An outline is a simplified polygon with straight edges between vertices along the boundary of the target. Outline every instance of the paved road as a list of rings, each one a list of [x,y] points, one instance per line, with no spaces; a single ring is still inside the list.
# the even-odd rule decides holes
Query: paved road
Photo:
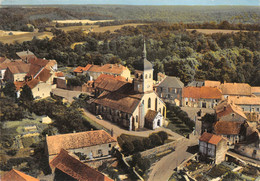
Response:
[[[84,114],[91,119],[104,127],[109,130],[113,129],[114,138],[115,137],[119,136],[124,133],[125,134],[133,135],[138,136],[142,136],[147,137],[153,132],[164,131],[166,132],[170,135],[169,138],[170,139],[178,140],[184,137],[176,133],[171,131],[171,130],[164,128],[158,128],[154,130],[138,131],[129,131],[118,126],[109,121],[105,120],[101,120],[97,118],[96,117],[96,116],[89,112],[90,111],[84,110]]]
[[[174,169],[179,165],[185,160],[192,156],[192,154],[186,151],[188,147],[188,146],[192,146],[197,144],[197,142],[198,142],[196,138],[188,139],[184,138],[178,141],[176,146],[175,151],[164,157],[157,162],[151,167],[151,171],[149,175],[148,181],[166,181],[170,178],[173,173]]]

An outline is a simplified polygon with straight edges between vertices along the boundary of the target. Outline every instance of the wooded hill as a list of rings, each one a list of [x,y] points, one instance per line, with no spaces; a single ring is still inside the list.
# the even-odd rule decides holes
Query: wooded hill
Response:
[[[232,23],[255,24],[259,23],[260,15],[259,7],[249,6],[137,6],[115,5],[64,5],[62,6],[11,6],[13,7],[4,6],[1,8],[0,15],[0,29],[5,30],[20,30],[27,31],[25,24],[32,24],[36,27],[46,26],[50,21],[55,20],[78,19],[103,20],[111,19],[120,21],[125,20],[129,20],[139,22],[169,22],[174,23],[178,22],[189,23],[201,23],[215,21],[213,22],[219,23],[225,20],[232,24]]]

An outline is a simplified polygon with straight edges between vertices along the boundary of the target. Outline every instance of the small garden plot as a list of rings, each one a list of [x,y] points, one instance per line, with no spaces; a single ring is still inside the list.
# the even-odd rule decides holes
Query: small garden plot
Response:
[[[221,164],[217,165],[215,165],[210,171],[207,175],[212,178],[216,178],[221,176],[225,174],[226,173],[231,171],[231,169]]]
[[[243,175],[255,178],[260,175],[260,170],[258,168],[251,166],[245,166],[247,167],[243,168],[242,173]]]

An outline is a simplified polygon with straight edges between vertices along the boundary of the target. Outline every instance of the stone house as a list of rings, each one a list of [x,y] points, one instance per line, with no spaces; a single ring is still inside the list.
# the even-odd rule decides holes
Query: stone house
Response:
[[[247,117],[243,111],[240,107],[232,103],[230,103],[226,100],[223,100],[214,108],[217,116],[218,121],[220,119],[222,119],[228,121],[239,121],[243,122],[248,119],[247,118]]]
[[[31,176],[19,171],[15,169],[12,169],[12,170],[8,172],[4,175],[1,178],[2,181],[39,181],[39,179],[37,179]]]
[[[143,58],[140,61],[141,65],[135,72],[133,82],[129,82],[111,79],[104,79],[102,82],[103,87],[105,87],[101,94],[98,93],[99,96],[93,101],[93,111],[97,114],[101,114],[104,118],[114,122],[130,130],[136,130],[145,126],[145,117],[149,110],[160,112],[163,117],[166,118],[166,107],[164,102],[160,98],[153,90],[153,67],[151,63],[146,59],[146,50],[144,46]],[[163,121],[159,124],[163,126]]]
[[[233,145],[242,141],[245,140],[246,134],[246,124],[245,122],[237,121],[233,121],[219,120],[221,121],[217,121],[214,125],[214,129],[213,131],[216,135],[220,135],[228,139],[228,145]]]
[[[155,87],[156,91],[160,98],[162,98],[164,101],[174,103],[179,107],[182,99],[182,89],[184,86],[184,85],[180,80],[179,78],[171,76],[167,76]]]
[[[103,174],[97,170],[83,163],[79,160],[69,154],[69,152],[63,149],[61,149],[57,156],[52,159],[49,164],[51,169],[55,176],[54,175],[54,180],[65,180],[94,181],[113,181],[109,177]]]
[[[87,159],[99,158],[109,156],[110,156],[111,149],[117,145],[117,141],[106,132],[107,131],[101,130],[96,130],[94,131],[90,131],[75,133],[64,134],[51,136],[46,136],[47,150],[49,158],[49,161],[53,159],[56,155],[58,155],[61,149],[63,149],[69,152],[70,153],[79,154]]]
[[[20,63],[21,64],[13,65],[8,65],[5,72],[4,79],[6,81],[24,81],[25,77],[28,72],[30,68],[30,64],[26,64]]]
[[[221,136],[212,134],[210,133],[204,132],[200,138],[199,139],[199,153],[202,157],[206,157],[211,159],[217,164],[222,163],[220,162],[225,161],[225,155],[228,149],[227,142],[227,140]]]
[[[214,108],[222,98],[222,96],[221,92],[218,88],[212,87],[184,87],[182,91],[182,106],[184,107],[188,107],[207,108]]]
[[[229,96],[227,100],[231,103],[231,102],[240,107],[241,107],[244,112],[256,113],[260,114],[260,97],[247,97],[233,96]]]

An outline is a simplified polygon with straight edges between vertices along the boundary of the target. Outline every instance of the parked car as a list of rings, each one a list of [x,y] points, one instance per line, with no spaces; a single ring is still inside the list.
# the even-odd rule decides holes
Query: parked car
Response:
[[[103,119],[101,115],[97,115],[96,118],[101,119],[99,120]]]

